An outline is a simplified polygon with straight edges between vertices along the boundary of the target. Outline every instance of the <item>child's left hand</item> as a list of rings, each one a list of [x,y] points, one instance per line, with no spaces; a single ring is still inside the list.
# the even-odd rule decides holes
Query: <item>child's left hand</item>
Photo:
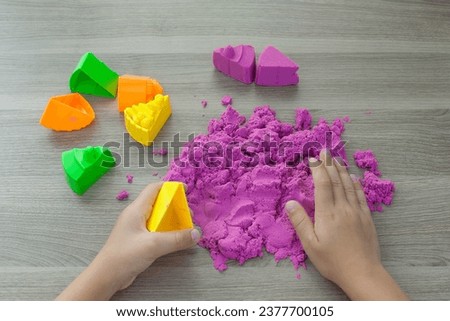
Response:
[[[200,233],[196,229],[192,229],[169,232],[149,232],[145,226],[151,212],[152,206],[163,183],[149,184],[140,194],[120,215],[106,243],[92,263],[67,289],[63,291],[57,299],[77,300],[107,300],[116,292],[125,288],[132,284],[136,277],[146,269],[158,258],[164,255],[194,246],[200,238]]]

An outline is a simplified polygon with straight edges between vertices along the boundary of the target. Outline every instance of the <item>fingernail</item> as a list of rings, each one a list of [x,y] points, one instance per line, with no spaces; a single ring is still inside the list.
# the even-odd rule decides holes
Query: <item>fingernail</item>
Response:
[[[312,157],[310,158],[309,159],[309,163],[313,163],[317,162],[317,159],[313,157]]]
[[[291,200],[286,203],[285,208],[288,213],[293,213],[298,207],[298,203],[295,201]]]
[[[353,182],[357,182],[358,180],[358,179],[354,174],[350,174],[350,176]]]
[[[199,231],[197,229],[193,229],[191,232],[191,236],[193,241],[196,243],[200,240],[201,235]]]

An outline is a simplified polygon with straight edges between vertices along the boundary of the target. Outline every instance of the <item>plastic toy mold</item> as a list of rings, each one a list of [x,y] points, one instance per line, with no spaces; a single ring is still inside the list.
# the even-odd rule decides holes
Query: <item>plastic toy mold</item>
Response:
[[[113,98],[116,96],[118,83],[118,74],[101,61],[92,53],[88,52],[83,55],[71,76],[69,82],[70,91],[85,94]]]
[[[148,146],[153,143],[154,140],[171,114],[171,107],[169,95],[164,95],[157,94],[153,100],[145,104],[143,103],[131,106],[125,109],[124,114],[125,126],[131,137],[142,144]]]
[[[156,199],[149,219],[147,222],[147,229],[152,232],[162,232],[186,229],[193,228],[193,224],[184,189],[183,183],[179,182],[164,182],[164,183]]]
[[[83,149],[76,148],[63,152],[61,158],[66,177],[68,184],[75,193],[79,195],[83,194],[99,179],[115,165],[115,159],[112,155],[111,151],[108,148],[99,146],[95,147],[89,146]]]
[[[136,76],[128,75],[124,75],[119,77],[118,88],[118,108],[119,112],[123,112],[126,108],[136,104],[142,103],[146,103],[153,99],[158,94],[163,94],[163,88],[157,80],[147,77]]]
[[[70,131],[82,129],[90,124],[95,118],[95,113],[88,101],[81,95],[77,93],[51,97],[40,119],[40,124],[45,127],[58,131]]]

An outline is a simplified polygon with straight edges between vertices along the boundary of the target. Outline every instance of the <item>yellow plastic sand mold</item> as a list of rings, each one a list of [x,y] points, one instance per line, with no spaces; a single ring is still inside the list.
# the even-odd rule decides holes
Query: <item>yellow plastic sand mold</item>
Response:
[[[152,232],[165,232],[193,228],[193,224],[190,211],[188,205],[183,183],[179,182],[164,182],[164,183],[155,201],[152,212],[148,221],[147,222],[147,229]]]
[[[168,95],[157,94],[154,99],[147,103],[142,103],[126,108],[124,112],[124,119],[126,128],[131,137],[143,145],[147,146],[151,145],[158,134],[172,113],[171,108],[170,99]]]

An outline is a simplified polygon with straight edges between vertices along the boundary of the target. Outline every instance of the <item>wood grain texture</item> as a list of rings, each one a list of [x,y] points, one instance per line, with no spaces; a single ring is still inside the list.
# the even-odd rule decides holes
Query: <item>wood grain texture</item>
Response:
[[[448,194],[450,184],[450,1],[412,0],[227,1],[225,5],[215,1],[87,1],[34,1],[0,0],[0,219],[0,300],[45,300],[54,298],[92,259],[105,241],[116,217],[128,202],[117,202],[114,198],[119,189],[128,188],[132,200],[147,183],[158,180],[168,167],[152,167],[146,161],[139,167],[137,148],[130,149],[130,168],[119,167],[104,177],[81,198],[72,194],[65,183],[60,163],[60,152],[76,146],[99,145],[112,141],[122,142],[124,130],[122,117],[118,115],[115,101],[87,96],[98,116],[90,127],[74,133],[55,133],[38,126],[40,115],[49,97],[68,92],[68,77],[83,52],[92,51],[119,73],[149,75],[160,80],[172,99],[174,114],[158,137],[155,146],[169,140],[178,132],[184,139],[191,133],[205,132],[209,120],[223,112],[219,99],[225,94],[233,95],[236,109],[248,116],[256,105],[271,104],[284,121],[292,121],[295,107],[308,106],[316,120],[322,116],[328,119],[348,115],[352,120],[345,132],[349,156],[356,149],[372,148],[378,157],[384,176],[395,181],[397,188],[394,204],[382,213],[374,215],[381,245],[383,261],[399,283],[414,300],[450,300],[450,200]],[[321,277],[312,266],[297,280],[290,262],[274,263],[272,255],[249,261],[243,267],[232,263],[225,273],[216,272],[205,249],[198,248],[162,258],[139,277],[133,286],[113,297],[122,300],[317,300],[347,299],[341,291]],[[302,81],[300,87],[268,88],[242,85],[214,71],[210,59],[212,49],[230,43],[252,43],[259,52],[267,44],[275,45],[299,62]],[[129,171],[135,175],[135,184],[126,185],[125,176]],[[199,103],[204,98],[210,102],[204,110]],[[124,154],[123,144],[116,152]]]

